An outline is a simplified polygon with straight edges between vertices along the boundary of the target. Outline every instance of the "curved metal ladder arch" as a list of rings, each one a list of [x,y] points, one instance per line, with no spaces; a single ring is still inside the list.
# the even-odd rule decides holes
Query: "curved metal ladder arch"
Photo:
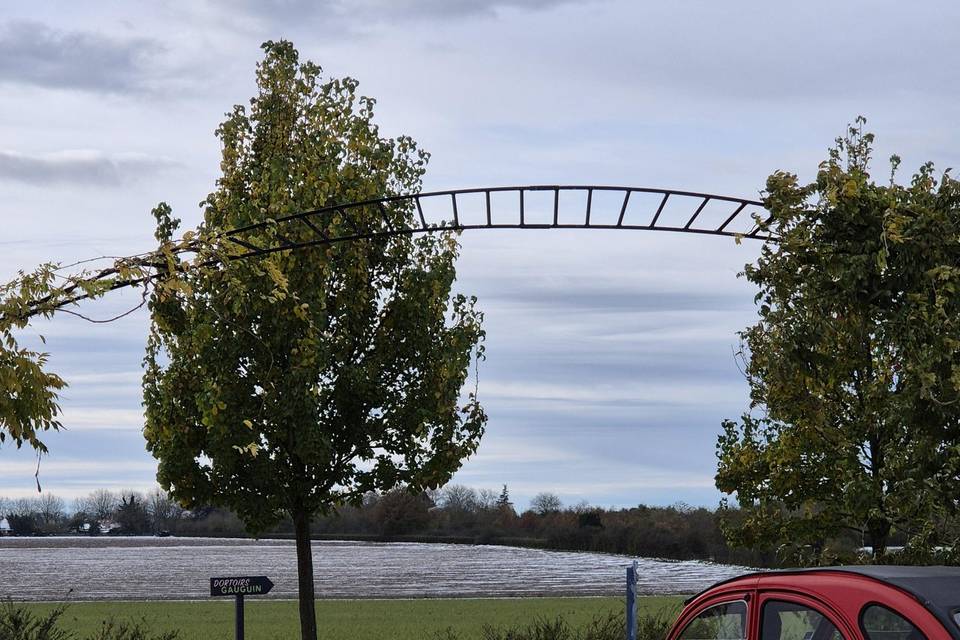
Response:
[[[717,194],[657,188],[598,185],[527,185],[458,189],[404,194],[334,205],[246,225],[222,233],[220,237],[236,246],[240,251],[229,256],[229,260],[245,259],[278,252],[366,239],[437,232],[488,229],[588,229],[661,231],[731,237],[776,242],[778,237],[766,227],[773,218],[761,201]],[[552,220],[546,223],[529,221],[528,194],[552,193]],[[561,216],[561,194],[585,194],[585,206],[577,213],[579,222],[564,222]],[[599,193],[616,195],[616,223],[598,221],[594,195]],[[482,222],[468,223],[462,219],[461,210],[464,199],[469,196],[482,196]],[[503,212],[493,207],[493,197],[512,194],[516,208],[511,210],[513,219],[507,222],[495,221]],[[368,207],[375,208],[383,225],[364,228],[350,213]],[[683,203],[688,208],[680,219],[682,223],[665,224],[663,215],[670,201]],[[719,224],[706,224],[703,213],[712,201],[728,208]],[[631,210],[631,197],[637,194],[654,195],[656,204],[647,211],[638,212]],[[423,204],[438,202],[449,213],[435,222],[429,221]],[[159,277],[158,274],[118,281],[109,288],[114,290],[143,284]],[[88,298],[87,294],[79,294],[62,300],[55,308],[61,308]],[[330,234],[332,218],[339,215],[343,224],[334,226],[348,229],[346,233]],[[116,275],[116,268],[107,268],[92,277],[103,278]],[[181,253],[191,253],[188,243],[177,250]],[[256,243],[267,236],[273,241],[264,245]],[[203,264],[217,263],[221,260],[213,260]],[[411,219],[417,224],[406,224]]]
[[[231,258],[239,259],[281,251],[354,240],[396,235],[486,229],[587,229],[665,231],[776,241],[776,236],[763,230],[771,218],[761,201],[715,194],[655,188],[596,185],[528,185],[447,190],[392,196],[331,206],[284,216],[273,221],[258,222],[226,232],[222,236],[244,250]],[[552,222],[529,222],[527,195],[541,192],[552,192]],[[586,200],[581,222],[563,222],[561,218],[560,193],[584,193]],[[619,194],[616,223],[596,221],[595,193]],[[627,216],[632,194],[651,194],[660,196],[657,207],[649,212],[644,221]],[[516,197],[515,221],[494,222],[496,211],[492,203],[493,194],[512,194]],[[473,195],[482,195],[484,220],[478,224],[464,222],[460,213],[463,197]],[[376,229],[363,229],[351,219],[350,210],[376,206],[385,225]],[[663,223],[661,217],[671,200],[680,200],[690,206],[682,225]],[[711,201],[729,206],[729,211],[719,224],[705,224],[701,215]],[[398,225],[391,221],[389,208],[400,205],[414,209],[416,226]],[[426,201],[442,201],[450,213],[436,222],[429,222],[423,208]],[[273,226],[277,243],[258,246],[243,236]],[[325,230],[332,215],[339,215],[352,231],[332,237]],[[299,225],[308,230],[307,239],[293,239],[282,231]],[[750,220],[750,227],[743,228],[743,220]]]

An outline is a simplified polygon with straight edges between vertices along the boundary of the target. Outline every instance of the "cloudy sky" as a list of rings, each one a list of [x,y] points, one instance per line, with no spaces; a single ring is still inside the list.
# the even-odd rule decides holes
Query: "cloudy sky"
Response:
[[[199,221],[198,202],[212,189],[220,157],[214,130],[226,111],[254,93],[253,72],[262,40],[286,38],[333,76],[352,75],[378,103],[378,118],[387,134],[409,133],[433,154],[426,189],[535,183],[606,184],[677,188],[757,198],[767,175],[777,168],[811,177],[829,144],[858,113],[878,135],[878,159],[899,152],[909,169],[929,158],[943,168],[957,164],[959,69],[955,44],[960,6],[952,2],[812,1],[801,3],[686,1],[650,3],[609,0],[397,0],[253,1],[201,0],[194,2],[5,3],[0,11],[0,280],[42,261],[131,253],[151,248],[151,207],[165,199],[189,225]],[[494,489],[506,483],[519,507],[541,489],[602,506],[669,503],[716,504],[714,445],[720,422],[746,409],[746,387],[733,359],[737,331],[753,320],[752,289],[735,275],[757,252],[756,244],[737,246],[729,239],[628,231],[482,231],[464,234],[459,286],[480,297],[490,338],[479,389],[491,420],[479,452],[456,477],[457,482]],[[142,312],[110,325],[92,325],[66,316],[34,327],[47,337],[52,366],[71,383],[62,400],[66,431],[46,437],[52,453],[41,462],[43,488],[69,498],[98,487],[144,489],[152,486],[155,467],[142,441],[139,376],[147,319]],[[0,447],[0,496],[35,493],[33,455]],[[132,295],[118,294],[83,311],[104,318],[132,304]]]

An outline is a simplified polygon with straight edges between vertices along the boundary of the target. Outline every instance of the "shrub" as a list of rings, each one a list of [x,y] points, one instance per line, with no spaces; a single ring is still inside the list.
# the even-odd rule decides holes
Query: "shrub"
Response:
[[[45,616],[38,616],[24,607],[7,600],[0,605],[0,640],[73,640],[73,636],[57,626],[57,621],[64,611],[64,607],[58,607]]]
[[[25,606],[6,599],[0,606],[0,640],[176,640],[179,635],[176,631],[153,634],[140,623],[132,623],[111,619],[103,621],[99,629],[92,635],[82,639],[57,625],[66,608],[61,606],[42,616],[35,613]]]
[[[576,628],[570,626],[562,615],[554,619],[537,618],[531,624],[512,627],[500,627],[484,626],[482,633],[483,640],[622,640],[625,635],[625,620],[623,614],[610,613],[605,616],[600,616],[583,626]],[[674,607],[667,607],[655,612],[639,612],[637,618],[637,640],[665,640],[679,610]],[[434,634],[433,640],[461,640],[461,636],[450,627]]]
[[[91,636],[86,640],[175,640],[180,636],[177,631],[166,632],[154,635],[144,628],[141,623],[130,623],[110,619],[101,623],[101,627]]]
[[[656,612],[639,612],[637,618],[637,640],[664,640],[672,627],[679,613],[679,606],[665,607]]]

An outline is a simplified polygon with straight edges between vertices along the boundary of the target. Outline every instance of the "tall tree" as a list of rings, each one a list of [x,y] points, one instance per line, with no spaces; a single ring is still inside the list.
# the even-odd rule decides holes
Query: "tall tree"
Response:
[[[66,509],[64,501],[60,498],[48,492],[43,492],[37,499],[36,504],[38,520],[45,530],[50,531],[55,531],[66,515]]]
[[[374,510],[374,518],[379,527],[379,533],[383,535],[399,535],[417,532],[427,527],[430,519],[429,509],[434,506],[426,494],[413,495],[402,488],[396,488],[382,495],[378,501]]]
[[[134,492],[128,493],[121,493],[121,500],[116,512],[116,519],[123,533],[129,535],[141,535],[150,531],[150,518],[144,498]]]
[[[452,235],[405,236],[382,233],[412,223],[413,210],[399,206],[367,207],[345,211],[314,222],[322,235],[380,234],[370,238],[225,262],[220,270],[188,270],[170,286],[157,288],[151,301],[152,322],[143,378],[147,447],[159,459],[158,481],[187,507],[207,502],[233,509],[253,532],[263,531],[289,513],[295,526],[299,584],[301,637],[316,638],[310,517],[346,503],[360,504],[365,492],[403,486],[416,493],[443,484],[478,445],[486,418],[473,393],[462,394],[474,358],[482,357],[481,317],[472,298],[452,294],[458,245]],[[292,44],[283,41],[264,43],[265,59],[257,66],[258,93],[248,108],[236,105],[217,131],[223,147],[222,176],[204,203],[204,232],[214,232],[262,222],[243,239],[255,246],[276,238],[273,219],[286,214],[418,190],[428,157],[410,137],[382,138],[374,121],[374,100],[357,95],[353,79],[322,79],[320,67],[300,60]],[[156,208],[159,241],[168,241],[177,225],[165,204]],[[288,233],[316,240],[318,232],[305,225]]]
[[[117,509],[120,503],[120,496],[109,490],[105,489],[96,489],[87,496],[84,500],[84,510],[99,522],[110,520],[114,517]]]
[[[167,493],[158,488],[155,488],[146,495],[146,507],[152,527],[155,532],[161,532],[169,529],[171,525],[182,517],[182,510],[176,502],[170,498]]]
[[[758,286],[759,322],[742,332],[752,409],[740,422],[726,421],[718,445],[717,488],[738,498],[743,516],[727,526],[733,543],[789,551],[786,561],[820,561],[825,543],[846,531],[861,537],[881,557],[894,530],[910,537],[912,544],[932,545],[949,535],[943,525],[956,513],[960,463],[960,189],[947,171],[937,180],[932,164],[924,165],[906,186],[894,181],[899,158],[893,157],[889,184],[876,184],[868,174],[873,135],[864,132],[861,118],[820,166],[815,183],[801,185],[795,175],[778,171],[768,179],[765,202],[772,215],[767,227],[780,238],[765,245],[756,264],[746,265],[745,278]]]
[[[555,494],[547,492],[540,492],[531,501],[531,510],[540,515],[545,515],[558,512],[562,509],[562,500]]]
[[[508,508],[512,509],[513,502],[510,499],[508,487],[505,483],[502,487],[502,490],[498,498],[496,503],[499,508]]]
[[[478,495],[475,489],[463,485],[455,484],[444,486],[440,497],[441,505],[444,509],[464,512],[471,512],[476,510],[479,505],[479,500]]]

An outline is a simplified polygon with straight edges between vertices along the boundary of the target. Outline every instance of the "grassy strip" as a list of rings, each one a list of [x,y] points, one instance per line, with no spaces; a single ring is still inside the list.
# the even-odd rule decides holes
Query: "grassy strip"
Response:
[[[584,625],[596,617],[623,610],[623,600],[618,598],[518,598],[511,599],[351,600],[321,600],[317,602],[320,637],[326,640],[430,640],[448,629],[463,640],[480,639],[483,626],[505,627],[530,624],[535,619],[562,616],[570,626]],[[234,611],[233,601],[154,602],[86,602],[69,604],[60,625],[82,635],[94,632],[106,618],[141,622],[153,633],[180,629],[180,640],[225,640],[233,637]],[[249,597],[246,604],[246,635],[249,640],[286,640],[298,637],[297,605],[295,601],[257,600]],[[679,605],[678,597],[648,597],[640,599],[639,606],[645,611],[654,612]],[[29,604],[38,614],[54,609],[55,603]]]

